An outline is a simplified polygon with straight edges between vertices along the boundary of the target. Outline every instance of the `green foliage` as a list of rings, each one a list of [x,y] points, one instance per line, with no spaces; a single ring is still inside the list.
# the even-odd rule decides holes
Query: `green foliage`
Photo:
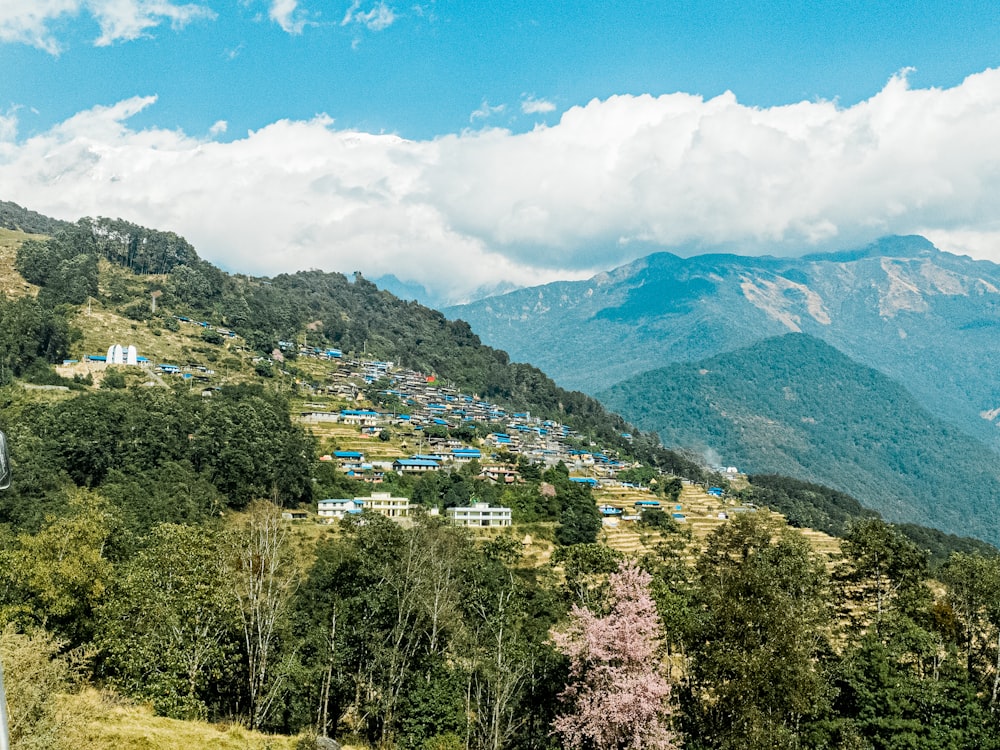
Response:
[[[648,487],[651,482],[657,479],[659,474],[654,468],[647,466],[641,466],[634,468],[627,469],[618,473],[618,479],[623,482],[634,484],[638,486]]]
[[[291,423],[287,404],[282,399],[257,388],[235,387],[222,389],[210,403],[191,439],[191,460],[196,470],[207,474],[232,505],[240,507],[253,498],[273,497],[283,503],[291,505],[312,501],[311,471],[315,458],[315,447],[312,439],[299,427]]]
[[[149,469],[124,471],[120,469],[110,469],[101,485],[101,494],[115,506],[124,527],[137,536],[143,536],[154,526],[165,523],[184,524],[202,524],[218,516],[226,504],[226,499],[212,483],[207,475],[196,472],[188,460],[171,461]]]
[[[7,384],[15,377],[22,377],[37,366],[46,363],[60,361],[68,355],[69,346],[78,333],[72,331],[62,310],[53,309],[29,297],[9,301],[0,294],[0,384]]]
[[[640,523],[644,526],[657,529],[668,529],[676,525],[669,514],[659,509],[653,508],[654,509],[643,510],[640,516]]]
[[[589,485],[571,481],[564,466],[561,463],[544,473],[544,478],[555,490],[555,497],[560,509],[558,517],[559,523],[556,534],[556,540],[562,545],[591,544],[595,542],[601,526],[601,519]]]
[[[207,487],[210,483],[232,507],[241,507],[254,498],[270,497],[290,505],[312,501],[312,470],[316,459],[313,439],[291,421],[286,401],[259,388],[241,387],[222,388],[213,399],[203,399],[183,391],[156,389],[101,389],[33,408],[23,415],[23,436],[19,434],[14,446],[17,474],[21,475],[21,461],[27,462],[27,476],[17,476],[13,493],[3,498],[0,509],[9,508],[8,515],[27,520],[33,515],[25,505],[28,499],[45,495],[27,481],[33,476],[49,487],[64,473],[78,486],[99,487],[108,481],[118,487],[112,494],[131,509],[126,514],[138,518],[141,509],[158,521],[195,521],[218,506],[218,496]],[[160,482],[156,489],[143,490],[137,487],[144,482]],[[21,450],[31,446],[37,455]]]
[[[429,508],[436,507],[443,509],[451,507],[462,507],[470,505],[474,501],[495,504],[499,501],[500,488],[485,481],[475,479],[466,470],[456,472],[428,472],[419,477],[413,487],[411,496],[414,502]]]
[[[213,329],[206,329],[202,330],[201,339],[208,344],[219,346],[223,345],[225,340],[223,336],[217,331]]]
[[[840,575],[842,579],[849,582],[860,597],[867,600],[868,606],[863,611],[874,618],[875,627],[879,626],[884,618],[897,611],[908,616],[927,604],[928,591],[923,583],[927,568],[927,556],[894,527],[877,518],[868,518],[853,524],[843,543],[846,561]]]
[[[697,603],[703,614],[691,642],[692,673],[691,690],[686,696],[688,736],[696,738],[696,746],[728,748],[798,747],[804,720],[820,714],[825,706],[826,686],[816,659],[824,650],[823,635],[831,619],[826,572],[802,537],[791,531],[780,531],[774,524],[754,514],[742,514],[712,533],[697,565],[699,584]]]
[[[753,475],[749,477],[750,488],[739,495],[743,501],[770,508],[785,515],[790,525],[802,528],[813,528],[835,536],[845,536],[852,522],[869,517],[877,517],[877,513],[863,508],[859,502],[850,496],[827,487],[779,475]]]
[[[124,389],[126,386],[125,374],[122,370],[114,368],[108,368],[105,373],[101,381],[101,388],[105,389],[118,390]]]
[[[112,536],[119,527],[112,508],[99,497],[83,492],[74,495],[64,515],[49,518],[36,535],[21,534],[14,555],[14,584],[22,600],[13,619],[24,624],[33,622],[51,629],[75,647],[93,639],[94,610],[100,603],[113,575],[113,565],[109,557],[112,548]]]
[[[604,545],[593,543],[582,543],[556,549],[552,559],[553,563],[562,565],[564,569],[568,600],[585,607],[596,608],[605,595],[608,576],[616,570],[624,557],[621,553]]]
[[[50,305],[63,303],[78,304],[84,303],[88,297],[98,295],[98,282],[97,251],[92,235],[79,225],[69,229],[61,230],[52,239],[41,241],[32,240],[24,243],[18,248],[15,267],[27,281],[41,286],[40,301]]]
[[[70,688],[74,670],[71,661],[63,652],[64,644],[42,629],[21,633],[9,626],[0,630],[0,662],[4,667],[5,687],[10,720],[9,735],[11,745],[18,750],[50,750],[61,747],[61,720],[55,703],[58,694],[66,691]]]
[[[138,274],[169,274],[175,267],[197,263],[198,257],[193,247],[184,239],[173,233],[148,229],[120,219],[113,220],[100,217],[96,219],[81,219],[76,226],[83,232],[88,233],[94,250],[109,261]]]
[[[221,543],[213,528],[164,524],[153,529],[142,550],[119,571],[98,613],[99,626],[96,644],[103,656],[103,671],[107,678],[127,695],[151,702],[158,713],[177,718],[206,718],[210,712],[218,716],[220,702],[235,682],[239,647],[234,600],[227,595]]]

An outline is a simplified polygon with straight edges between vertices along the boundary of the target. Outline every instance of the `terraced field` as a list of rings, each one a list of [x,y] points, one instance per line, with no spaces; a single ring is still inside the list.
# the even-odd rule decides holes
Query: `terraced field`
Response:
[[[684,523],[692,532],[692,555],[704,547],[705,538],[737,512],[749,512],[732,502],[710,495],[697,485],[684,485],[675,510],[685,515]],[[653,550],[662,537],[659,531],[645,529],[633,522],[620,522],[617,527],[603,527],[598,540],[610,547],[630,555],[639,555]],[[629,512],[633,511],[635,500],[653,499],[648,492],[623,488],[599,490],[596,494],[598,504],[609,504]],[[810,529],[796,529],[805,537],[816,552],[830,559],[840,554],[839,540],[821,532]],[[766,509],[758,509],[751,512],[764,513],[783,522],[784,516]],[[673,513],[674,508],[663,508]]]

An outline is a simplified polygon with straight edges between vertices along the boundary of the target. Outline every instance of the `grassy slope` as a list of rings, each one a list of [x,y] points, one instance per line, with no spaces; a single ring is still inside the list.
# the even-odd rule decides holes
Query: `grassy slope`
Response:
[[[184,721],[155,716],[149,707],[116,700],[93,689],[87,689],[78,694],[61,696],[59,707],[62,740],[66,747],[86,748],[90,750],[195,750],[205,748],[213,750],[294,750],[296,738],[262,734],[250,731],[238,725],[220,725],[197,721]]]

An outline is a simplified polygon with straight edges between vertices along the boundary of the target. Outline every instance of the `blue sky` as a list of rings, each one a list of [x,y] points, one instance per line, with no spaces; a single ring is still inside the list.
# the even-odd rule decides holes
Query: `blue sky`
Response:
[[[991,137],[1000,108],[1000,4],[994,2],[595,2],[495,3],[281,0],[2,0],[0,17],[0,197],[66,218],[112,214],[187,235],[204,256],[230,269],[269,273],[308,267],[396,275],[455,300],[496,284],[524,284],[589,274],[661,247],[725,247],[747,252],[798,252],[867,241],[880,233],[922,231],[949,249],[1000,260],[1000,214],[995,205],[998,156]],[[245,230],[267,208],[273,225],[267,232]]]

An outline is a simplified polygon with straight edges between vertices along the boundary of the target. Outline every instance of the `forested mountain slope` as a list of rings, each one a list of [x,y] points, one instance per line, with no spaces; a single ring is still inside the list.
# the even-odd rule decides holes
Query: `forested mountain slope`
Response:
[[[120,220],[88,219],[56,231],[52,239],[28,241],[18,252],[17,267],[27,281],[40,286],[39,301],[51,308],[60,304],[83,305],[90,297],[121,305],[136,320],[153,319],[149,297],[156,292],[160,318],[183,315],[225,326],[243,335],[252,349],[269,354],[282,339],[385,359],[437,376],[461,388],[541,414],[558,415],[584,432],[618,444],[629,426],[590,397],[562,389],[532,365],[512,363],[506,353],[483,345],[464,322],[449,322],[442,314],[413,302],[404,302],[357,275],[351,279],[339,273],[312,271],[261,278],[230,275],[201,260],[191,245],[173,233],[147,229]],[[99,258],[138,274],[134,279],[114,278],[105,290],[99,287],[98,269]]]
[[[537,364],[563,384],[594,393],[645,370],[677,362],[697,360],[789,332],[805,332],[827,342],[858,361],[899,381],[927,410],[996,447],[1000,446],[1000,429],[996,427],[1000,390],[988,364],[1000,358],[1000,265],[941,252],[922,237],[890,237],[856,251],[788,258],[706,255],[683,258],[667,253],[657,253],[586,281],[553,283],[445,310],[449,317],[467,320],[484,341]]]
[[[786,334],[719,356],[645,372],[599,394],[603,401],[645,429],[658,431],[665,445],[709,451],[750,473],[778,473],[827,485],[850,494],[893,521],[924,523],[955,533],[972,535],[996,543],[1000,540],[996,519],[1000,513],[1000,471],[993,451],[929,413],[899,385],[877,371],[854,362],[824,342],[804,334]]]

